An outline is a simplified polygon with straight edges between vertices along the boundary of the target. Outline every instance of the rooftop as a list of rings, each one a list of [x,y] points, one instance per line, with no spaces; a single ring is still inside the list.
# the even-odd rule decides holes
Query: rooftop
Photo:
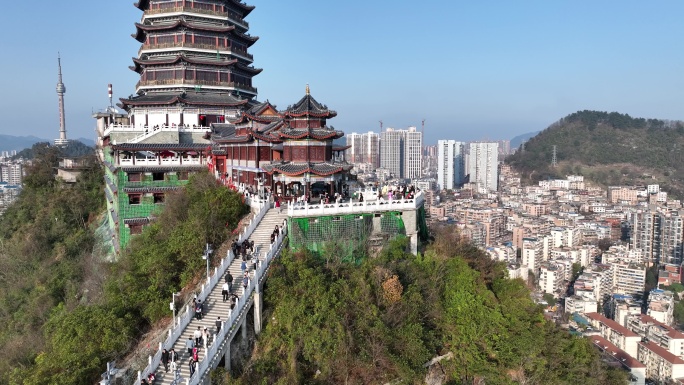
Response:
[[[645,368],[646,366],[635,358],[633,357],[604,338],[596,335],[590,337],[592,343],[596,346],[602,351],[613,356],[616,359],[622,364],[630,369],[635,368]]]
[[[670,363],[678,365],[680,364],[684,364],[684,360],[673,354],[667,350],[651,342],[639,342],[639,345],[643,346],[654,353]]]
[[[640,337],[635,333],[615,321],[607,318],[601,314],[593,312],[594,313],[586,313],[585,316],[591,320],[594,320],[602,323],[608,327],[626,337]]]

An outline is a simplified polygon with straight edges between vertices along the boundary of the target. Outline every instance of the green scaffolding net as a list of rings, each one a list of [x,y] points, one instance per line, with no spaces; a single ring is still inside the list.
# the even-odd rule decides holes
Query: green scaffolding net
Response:
[[[291,248],[295,250],[307,249],[324,258],[334,257],[339,258],[345,262],[360,263],[366,256],[372,240],[379,238],[386,240],[407,233],[400,212],[388,212],[381,214],[360,214],[303,218],[291,218],[288,222],[288,227]]]

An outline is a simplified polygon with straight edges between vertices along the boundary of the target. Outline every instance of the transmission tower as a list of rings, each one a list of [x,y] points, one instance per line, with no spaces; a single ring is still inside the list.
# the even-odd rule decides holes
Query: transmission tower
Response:
[[[557,167],[557,146],[553,144],[552,164],[553,169],[554,168]]]

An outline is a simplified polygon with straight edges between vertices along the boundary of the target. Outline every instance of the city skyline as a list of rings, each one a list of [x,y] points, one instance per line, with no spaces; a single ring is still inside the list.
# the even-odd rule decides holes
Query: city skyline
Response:
[[[675,48],[682,28],[677,19],[684,5],[673,1],[656,4],[593,4],[590,10],[578,3],[566,4],[505,3],[489,8],[484,4],[429,2],[418,7],[413,3],[380,1],[371,5],[355,1],[336,4],[312,4],[299,0],[288,2],[247,2],[258,7],[250,16],[250,33],[261,38],[252,48],[256,67],[265,69],[254,81],[262,101],[269,100],[281,108],[300,95],[292,92],[310,83],[312,94],[340,113],[335,126],[346,133],[380,131],[380,119],[386,127],[420,126],[421,119],[426,119],[425,144],[435,144],[439,138],[465,141],[509,139],[520,134],[541,130],[567,114],[584,109],[616,111],[646,118],[680,119],[678,104],[682,100],[681,53]],[[67,3],[48,3],[30,9],[28,3],[13,2],[0,18],[10,29],[23,30],[22,40],[4,40],[2,49],[24,59],[3,61],[0,68],[7,76],[1,116],[5,124],[0,133],[55,138],[59,132],[58,102],[55,93],[57,51],[61,52],[64,81],[70,91],[65,95],[70,137],[94,137],[92,113],[108,106],[107,84],[113,83],[115,100],[133,94],[138,75],[128,69],[140,45],[130,35],[142,15],[133,5],[121,3],[113,7],[79,0]],[[43,20],[26,30],[24,14]],[[40,119],[26,120],[41,110]],[[316,51],[305,48],[315,44]]]

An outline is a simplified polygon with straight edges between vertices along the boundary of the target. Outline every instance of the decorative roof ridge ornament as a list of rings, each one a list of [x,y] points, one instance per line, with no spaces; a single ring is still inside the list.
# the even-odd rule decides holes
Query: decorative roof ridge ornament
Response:
[[[308,82],[306,85],[306,95],[310,95],[310,88]]]

